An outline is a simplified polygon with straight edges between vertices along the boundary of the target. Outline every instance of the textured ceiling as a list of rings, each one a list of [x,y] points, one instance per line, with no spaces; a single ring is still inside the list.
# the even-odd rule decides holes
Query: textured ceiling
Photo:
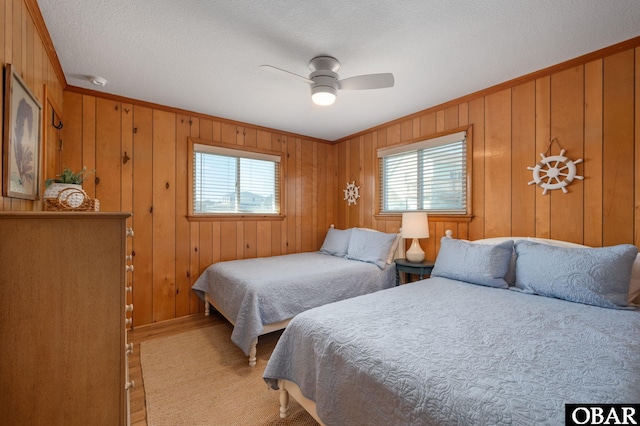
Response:
[[[75,86],[332,141],[418,111],[640,35],[640,0],[375,0],[360,1],[326,0],[304,1],[299,0],[37,0],[69,85]],[[336,103],[328,107],[312,105],[308,83],[265,71],[258,66],[266,63],[307,77],[309,59],[319,55],[332,55],[341,61],[340,78],[363,74],[390,72],[395,75],[395,88],[362,91],[339,91]],[[90,84],[88,76],[101,76],[109,82],[102,88]]]

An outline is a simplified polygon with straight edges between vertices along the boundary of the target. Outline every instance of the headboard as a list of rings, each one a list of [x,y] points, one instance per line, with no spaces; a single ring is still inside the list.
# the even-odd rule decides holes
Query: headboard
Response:
[[[493,245],[498,244],[505,241],[512,240],[514,241],[519,240],[526,240],[535,242],[546,243],[546,244],[564,247],[581,248],[589,248],[589,246],[569,242],[565,241],[541,238],[530,237],[512,236],[505,237],[496,237],[474,240],[471,242],[475,243]],[[445,233],[446,237],[453,238],[453,232],[450,230],[446,230]]]

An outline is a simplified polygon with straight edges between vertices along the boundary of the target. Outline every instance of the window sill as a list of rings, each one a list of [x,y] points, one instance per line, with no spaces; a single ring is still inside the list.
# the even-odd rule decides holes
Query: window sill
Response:
[[[428,213],[428,218],[429,222],[448,222],[469,223],[473,218],[472,214],[455,214],[432,214]],[[378,213],[373,216],[378,220],[402,220],[402,213],[384,213],[382,214]]]
[[[253,214],[200,214],[196,215],[186,215],[189,222],[203,222],[226,221],[281,221],[285,219],[285,215],[254,214]]]

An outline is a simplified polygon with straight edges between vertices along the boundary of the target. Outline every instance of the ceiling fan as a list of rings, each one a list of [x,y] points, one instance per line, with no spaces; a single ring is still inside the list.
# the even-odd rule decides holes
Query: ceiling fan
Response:
[[[269,65],[261,65],[260,67],[276,73],[287,75],[310,84],[313,102],[318,105],[329,105],[333,104],[337,96],[337,90],[361,90],[387,88],[394,86],[394,77],[392,73],[369,74],[356,76],[343,79],[339,79],[338,71],[340,68],[340,62],[335,58],[328,56],[319,56],[314,58],[309,62],[308,66],[311,71],[309,76],[305,77],[292,72]]]

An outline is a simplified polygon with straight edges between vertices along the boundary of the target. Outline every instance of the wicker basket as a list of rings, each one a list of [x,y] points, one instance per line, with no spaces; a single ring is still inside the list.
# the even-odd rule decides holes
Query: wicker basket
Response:
[[[59,192],[56,198],[44,198],[44,211],[99,211],[99,200],[95,199],[89,197],[84,190],[77,188],[65,188]],[[78,202],[79,197],[81,197],[82,202]]]

